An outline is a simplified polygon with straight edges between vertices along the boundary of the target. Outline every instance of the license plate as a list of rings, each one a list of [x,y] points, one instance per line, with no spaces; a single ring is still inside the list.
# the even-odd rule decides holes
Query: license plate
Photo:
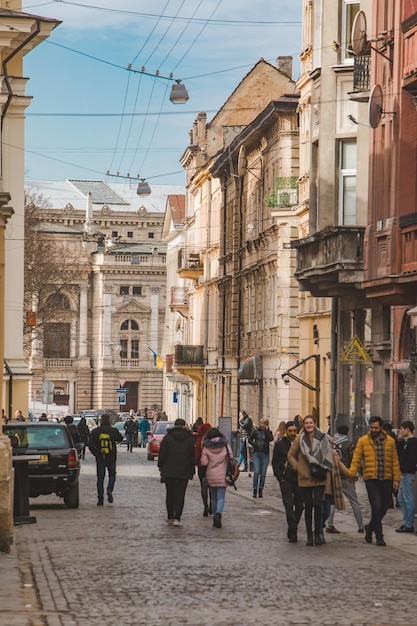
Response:
[[[41,454],[39,460],[34,461],[30,461],[30,463],[47,463],[48,461],[48,454]]]

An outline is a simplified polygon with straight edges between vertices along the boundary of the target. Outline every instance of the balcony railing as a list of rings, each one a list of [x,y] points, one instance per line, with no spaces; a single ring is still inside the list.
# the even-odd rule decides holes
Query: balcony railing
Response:
[[[178,251],[178,275],[184,278],[189,278],[194,280],[198,280],[198,277],[203,274],[203,264],[200,252],[196,250],[191,250],[183,248]]]
[[[73,359],[69,358],[46,358],[45,361],[45,368],[72,368],[73,366]]]
[[[336,226],[314,234],[308,237],[292,242],[292,247],[297,249],[297,264],[295,276],[302,286],[316,296],[329,296],[348,295],[362,288],[363,272],[364,227]]]
[[[175,345],[175,365],[200,366],[204,366],[204,346],[200,345]]]
[[[370,65],[371,57],[368,55],[360,55],[354,57],[353,84],[353,88],[354,92],[364,92],[369,91],[370,87]]]

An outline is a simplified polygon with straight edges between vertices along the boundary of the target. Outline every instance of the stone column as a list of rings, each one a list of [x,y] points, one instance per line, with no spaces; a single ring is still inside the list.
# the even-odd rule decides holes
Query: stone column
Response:
[[[79,313],[79,357],[82,358],[86,357],[88,353],[88,346],[87,342],[88,338],[88,308],[87,303],[88,285],[81,285],[80,290]]]

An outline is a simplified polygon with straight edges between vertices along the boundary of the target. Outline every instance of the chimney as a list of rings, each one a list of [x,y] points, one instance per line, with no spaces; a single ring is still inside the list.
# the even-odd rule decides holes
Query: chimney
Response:
[[[292,56],[279,56],[276,61],[277,67],[284,75],[291,79],[292,79],[292,66],[293,60]]]

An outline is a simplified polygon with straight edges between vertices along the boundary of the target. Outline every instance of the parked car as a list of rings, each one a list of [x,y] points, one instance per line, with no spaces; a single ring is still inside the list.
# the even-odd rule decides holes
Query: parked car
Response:
[[[168,429],[173,428],[174,424],[174,421],[158,421],[153,425],[152,429],[148,434],[148,445],[147,443],[148,460],[153,460],[159,456],[159,449],[162,441],[166,434]]]
[[[123,440],[119,443],[122,444],[126,444],[126,439],[125,422],[123,421],[119,421],[114,424],[113,423],[113,427],[117,429],[123,437]]]
[[[79,508],[79,483],[80,463],[77,450],[73,443],[68,430],[65,424],[52,422],[17,422],[3,425],[3,433],[10,437],[14,455],[39,455],[40,459],[36,461],[29,461],[29,497],[36,497],[53,493],[63,498],[67,508]]]
[[[110,420],[111,424],[113,424],[118,421],[119,421],[119,417],[116,411],[112,409],[106,409],[103,408],[99,409],[88,409],[81,411],[81,417],[92,417],[95,421],[98,426],[100,416],[104,413],[106,413],[110,416]]]
[[[86,423],[90,431],[90,432],[95,428],[98,426],[98,421],[92,417],[84,416],[86,420]],[[80,415],[76,416],[73,416],[73,422],[78,428],[79,422],[80,424],[81,417]]]

